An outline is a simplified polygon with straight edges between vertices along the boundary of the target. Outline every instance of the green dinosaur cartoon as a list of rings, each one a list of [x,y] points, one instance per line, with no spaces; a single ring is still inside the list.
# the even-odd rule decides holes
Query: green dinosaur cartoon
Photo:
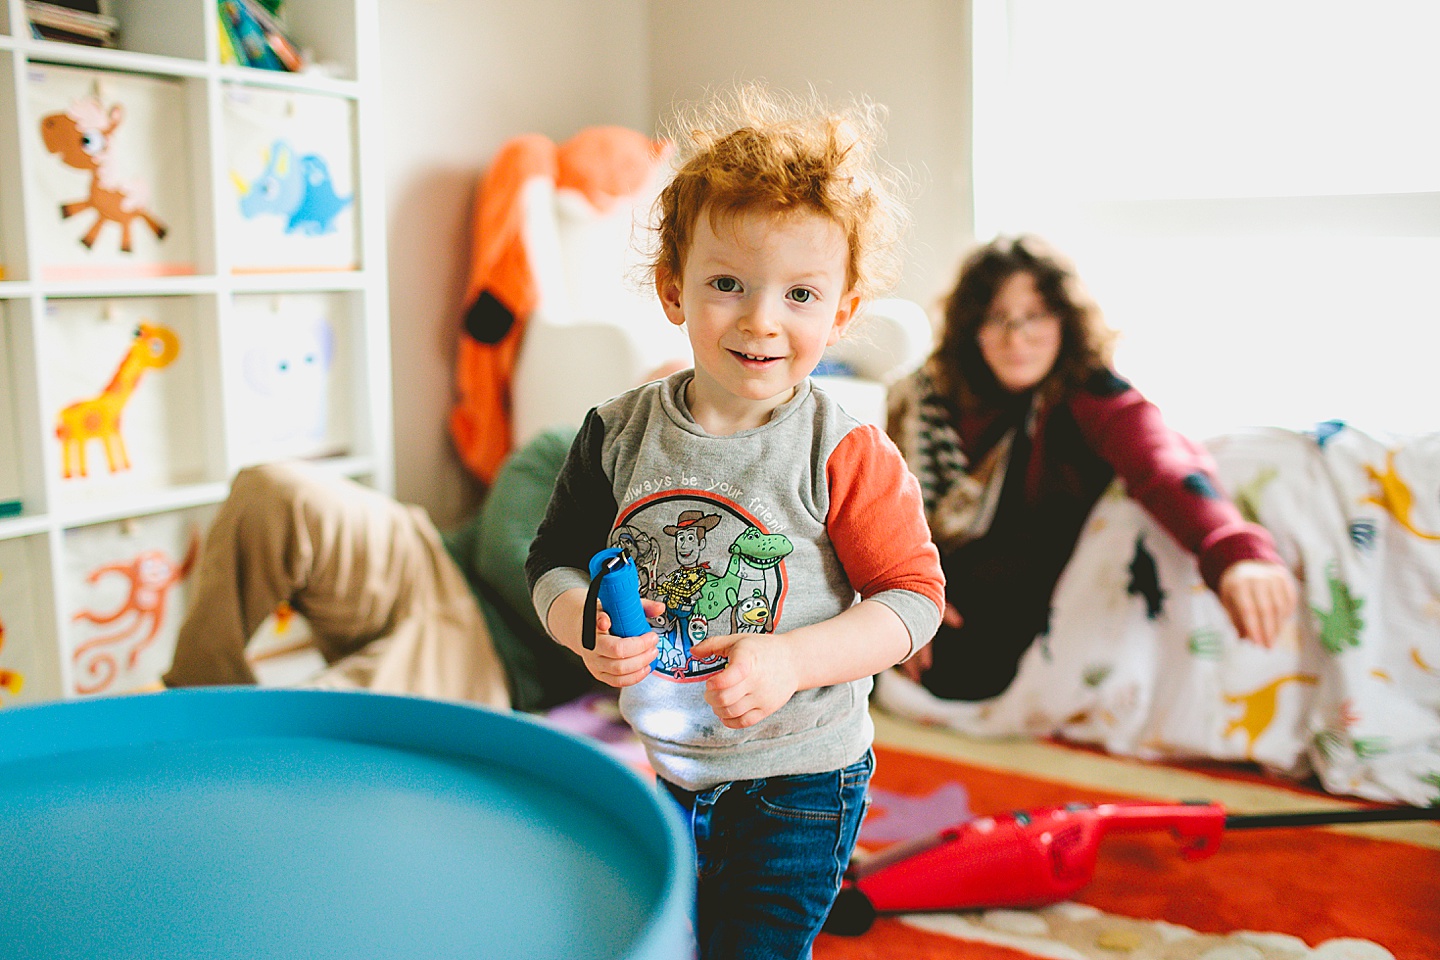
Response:
[[[1333,761],[1343,753],[1345,738],[1343,730],[1331,728],[1326,728],[1317,733],[1313,738],[1316,749],[1326,760]]]
[[[740,595],[743,581],[758,581],[763,595],[770,596],[765,589],[765,575],[793,551],[793,544],[782,534],[763,534],[758,528],[752,526],[746,528],[729,547],[731,558],[726,571],[722,576],[709,578],[701,589],[694,613],[710,621],[728,608],[734,606]]]
[[[1335,576],[1333,565],[1325,572],[1331,598],[1331,609],[1328,613],[1317,607],[1310,607],[1320,622],[1320,644],[1332,654],[1339,655],[1348,647],[1358,647],[1361,641],[1359,636],[1365,625],[1360,613],[1365,602],[1363,598],[1353,595],[1347,584]]]
[[[1436,789],[1436,793],[1429,806],[1440,806],[1440,773],[1429,773],[1420,778],[1420,782],[1430,785]]]
[[[1273,467],[1266,467],[1259,470],[1250,481],[1238,487],[1234,495],[1233,499],[1245,520],[1252,523],[1260,523],[1258,506],[1264,490],[1278,475],[1278,471]]]
[[[1201,659],[1220,660],[1223,654],[1224,648],[1222,634],[1218,631],[1207,628],[1202,628],[1191,633],[1188,638],[1187,647],[1191,656]]]

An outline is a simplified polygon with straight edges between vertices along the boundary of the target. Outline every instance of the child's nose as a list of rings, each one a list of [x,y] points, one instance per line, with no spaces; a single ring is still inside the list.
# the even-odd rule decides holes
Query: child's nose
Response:
[[[780,307],[767,298],[758,298],[752,302],[751,309],[745,312],[741,320],[741,328],[745,333],[755,336],[776,336],[780,329]]]

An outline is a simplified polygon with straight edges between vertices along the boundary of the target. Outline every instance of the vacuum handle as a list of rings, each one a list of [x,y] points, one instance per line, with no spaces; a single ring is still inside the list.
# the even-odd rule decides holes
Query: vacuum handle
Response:
[[[1090,812],[1100,820],[1105,832],[1136,832],[1168,830],[1182,843],[1182,857],[1188,860],[1202,859],[1214,853],[1218,847],[1226,825],[1226,812],[1221,804],[1205,801],[1191,801],[1173,804],[1137,802],[1103,803],[1090,807]],[[1069,805],[1068,809],[1084,809],[1090,805]]]

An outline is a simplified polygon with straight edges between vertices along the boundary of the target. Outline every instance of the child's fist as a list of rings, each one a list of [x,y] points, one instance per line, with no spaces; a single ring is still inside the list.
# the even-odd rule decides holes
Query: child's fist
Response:
[[[614,687],[625,687],[639,682],[649,675],[658,652],[658,638],[652,630],[636,637],[618,637],[610,634],[611,620],[601,605],[596,615],[596,644],[594,650],[578,650],[588,670],[600,681]],[[658,601],[642,598],[642,606],[648,619],[664,614],[664,605]]]

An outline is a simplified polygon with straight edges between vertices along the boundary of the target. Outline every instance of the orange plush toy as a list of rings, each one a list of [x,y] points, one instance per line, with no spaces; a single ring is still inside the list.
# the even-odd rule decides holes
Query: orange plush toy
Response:
[[[510,390],[516,359],[529,317],[544,299],[527,241],[527,223],[531,217],[551,215],[557,191],[574,191],[601,214],[640,192],[667,151],[667,146],[626,128],[607,126],[584,129],[559,147],[543,135],[531,134],[514,138],[501,147],[480,184],[473,221],[473,255],[457,369],[458,402],[450,417],[450,431],[464,463],[480,479],[489,485],[511,447]],[[534,210],[534,204],[549,205],[549,209]]]

